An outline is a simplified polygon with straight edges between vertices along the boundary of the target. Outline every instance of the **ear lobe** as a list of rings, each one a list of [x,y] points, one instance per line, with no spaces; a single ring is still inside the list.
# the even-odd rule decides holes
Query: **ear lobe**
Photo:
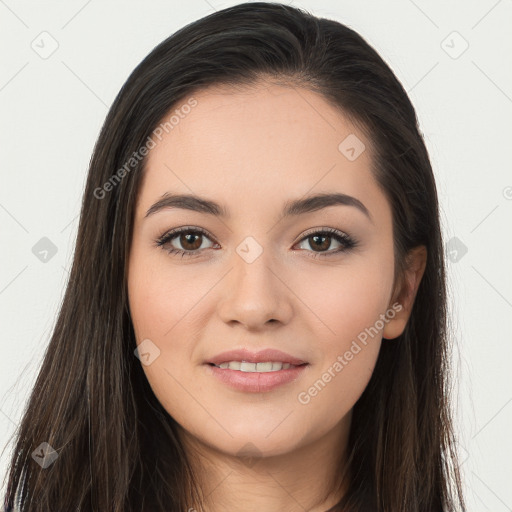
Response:
[[[426,247],[422,245],[414,248],[410,250],[406,257],[406,268],[392,299],[391,304],[397,302],[402,306],[400,310],[395,309],[396,313],[394,317],[388,321],[383,330],[383,338],[390,339],[394,339],[402,334],[409,319],[417,292],[426,267],[427,257],[427,252]]]

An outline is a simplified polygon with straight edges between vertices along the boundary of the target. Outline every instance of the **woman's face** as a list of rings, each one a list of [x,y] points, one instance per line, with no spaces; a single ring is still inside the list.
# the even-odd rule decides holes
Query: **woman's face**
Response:
[[[208,88],[181,104],[194,107],[178,109],[172,125],[154,132],[155,147],[150,150],[137,204],[128,275],[129,304],[143,369],[154,393],[165,409],[195,440],[233,456],[248,448],[262,456],[283,454],[315,442],[327,434],[347,431],[351,410],[368,383],[378,355],[382,337],[395,337],[400,306],[393,307],[394,263],[391,210],[387,200],[372,175],[369,142],[362,133],[318,94],[305,90],[262,84],[248,90]],[[318,194],[339,194],[338,201],[306,200]],[[281,369],[281,364],[290,358],[307,364]],[[218,209],[201,205],[200,201],[216,202]],[[221,355],[232,350],[246,350],[246,354]],[[231,362],[226,369],[212,366],[213,359],[217,364]],[[171,230],[186,228],[183,232],[164,237]],[[198,199],[171,199],[178,195],[193,196]],[[286,354],[258,354],[269,349]],[[297,205],[284,215],[294,201]]]

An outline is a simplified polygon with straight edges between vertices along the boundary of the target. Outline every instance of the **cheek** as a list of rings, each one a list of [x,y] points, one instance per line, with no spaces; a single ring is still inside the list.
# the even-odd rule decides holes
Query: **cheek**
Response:
[[[313,441],[317,437],[325,434],[343,423],[366,388],[373,372],[380,348],[381,342],[380,336],[376,336],[373,340],[365,345],[357,340],[347,343],[339,343],[339,350],[333,351],[332,355],[322,368],[316,368],[310,378],[299,391],[296,398],[296,416],[301,422],[300,428],[304,433],[303,442]]]
[[[149,265],[137,265],[134,259],[134,264],[129,273],[128,290],[131,317],[139,350],[142,353],[142,346],[148,347],[146,340],[150,340],[150,351],[154,351],[150,364],[141,364],[144,373],[153,392],[166,411],[180,424],[201,424],[204,420],[195,409],[187,406],[188,398],[186,391],[190,386],[188,382],[190,369],[185,363],[190,361],[193,342],[189,336],[184,336],[182,332],[187,331],[189,317],[185,314],[192,307],[188,305],[190,294],[180,290],[180,283],[162,279],[161,274]],[[173,340],[180,341],[173,344]]]
[[[302,386],[296,398],[298,403],[304,408],[302,416],[312,429],[316,417],[324,418],[325,423],[320,428],[328,430],[350,411],[365,389],[371,377],[380,350],[383,324],[381,318],[388,306],[387,302],[392,276],[387,276],[381,272],[367,268],[365,273],[354,274],[340,278],[336,284],[326,284],[321,295],[317,296],[315,306],[320,313],[324,325],[323,334],[316,339],[322,358],[311,369],[309,379]]]
[[[202,325],[202,320],[198,315],[201,311],[201,300],[205,298],[205,292],[215,284],[216,280],[191,278],[191,273],[186,274],[176,268],[169,272],[169,265],[162,267],[162,258],[152,259],[152,254],[144,255],[142,251],[134,250],[132,256],[128,274],[128,294],[131,317],[138,345],[147,340],[151,340],[150,350],[155,352],[150,364],[142,364],[142,368],[155,395],[166,410],[179,422],[188,420],[195,423],[190,410],[190,396],[186,394],[191,388],[190,381],[194,381],[191,362],[194,358],[194,350]],[[205,419],[198,416],[199,425]]]
[[[313,428],[314,417],[323,417],[326,423],[321,428],[329,429],[352,408],[365,389],[372,375],[380,349],[384,322],[381,317],[386,313],[393,282],[393,262],[392,251],[375,259],[367,259],[347,268],[334,269],[329,279],[308,279],[302,289],[308,298],[308,306],[320,317],[322,327],[317,333],[317,341],[321,359],[311,369],[311,375],[302,387],[297,397],[297,401],[304,409],[304,418]]]
[[[197,277],[190,278],[190,273],[180,271],[179,267],[174,268],[165,262],[161,255],[152,251],[146,252],[138,248],[134,248],[130,263],[128,275],[128,295],[131,315],[138,341],[143,338],[149,338],[153,337],[161,341],[172,337],[175,331],[180,327],[179,323],[185,319],[204,294],[206,284],[201,282]]]
[[[333,351],[341,350],[363,330],[372,326],[387,309],[393,283],[393,256],[391,251],[372,258],[355,258],[346,264],[302,273],[301,278],[293,282],[294,289],[306,304],[305,313],[312,312],[318,321],[317,339],[323,344],[325,354],[332,359]]]

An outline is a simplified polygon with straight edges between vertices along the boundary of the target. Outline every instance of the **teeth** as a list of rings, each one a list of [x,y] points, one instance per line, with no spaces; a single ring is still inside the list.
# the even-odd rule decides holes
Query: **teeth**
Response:
[[[245,372],[255,372],[257,367],[256,363],[245,362],[241,362],[239,368],[240,371]],[[232,368],[232,365],[238,365],[238,363],[234,362],[230,364],[230,369],[235,369],[237,368]]]
[[[268,372],[272,371],[273,365],[273,363],[271,362],[260,362],[256,364],[256,370],[259,372]]]
[[[243,361],[231,361],[222,363],[216,366],[223,369],[227,369],[236,370],[244,372],[256,372],[260,373],[278,371],[282,369],[288,369],[292,366],[294,366],[289,363],[275,362],[264,362],[254,363]]]

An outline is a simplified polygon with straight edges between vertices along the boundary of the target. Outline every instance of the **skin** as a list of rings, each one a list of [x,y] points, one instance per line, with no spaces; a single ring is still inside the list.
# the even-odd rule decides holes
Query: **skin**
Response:
[[[183,441],[201,478],[209,512],[248,510],[324,512],[338,502],[345,490],[333,494],[330,487],[344,462],[352,408],[365,389],[374,368],[383,337],[391,340],[401,334],[406,324],[425,265],[425,248],[411,252],[410,266],[403,279],[395,279],[391,208],[371,172],[370,142],[360,130],[315,92],[261,82],[248,89],[211,87],[193,95],[198,103],[149,153],[136,208],[128,275],[129,304],[138,344],[149,338],[161,354],[143,369],[158,400],[182,428]],[[232,348],[277,348],[310,363],[299,379],[266,393],[249,393],[231,389],[206,372],[205,359]],[[306,404],[298,400],[299,393],[307,391],[350,347],[359,334],[378,320],[398,299],[402,308],[358,353]],[[353,206],[337,205],[295,217],[279,218],[285,202],[315,193],[335,191],[351,195],[367,206],[371,219]],[[147,211],[166,192],[195,194],[219,202],[232,212],[226,219],[184,209],[168,208],[145,217]],[[166,247],[178,249],[200,247],[191,258],[170,254],[154,242],[167,231],[184,226],[203,228],[211,235],[189,243],[178,235]],[[311,257],[323,252],[306,231],[328,227],[347,233],[359,242],[355,248],[333,254],[342,245],[334,238],[326,238],[324,246],[333,256]],[[350,161],[337,148],[349,134],[355,134],[367,147],[356,160]],[[238,255],[237,246],[250,235],[264,250],[251,264]]]

